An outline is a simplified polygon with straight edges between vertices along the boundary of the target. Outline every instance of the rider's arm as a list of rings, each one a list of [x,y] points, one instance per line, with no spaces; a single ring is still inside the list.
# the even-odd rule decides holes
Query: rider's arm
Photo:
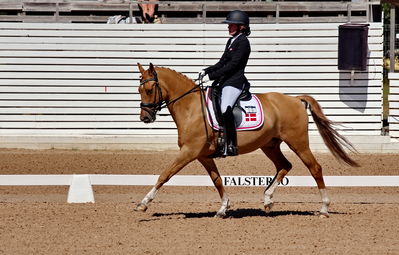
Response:
[[[219,68],[223,67],[226,57],[225,58],[226,52],[226,50],[218,62],[214,65],[208,67],[204,69],[205,73],[208,74],[215,71],[216,70],[221,69]]]

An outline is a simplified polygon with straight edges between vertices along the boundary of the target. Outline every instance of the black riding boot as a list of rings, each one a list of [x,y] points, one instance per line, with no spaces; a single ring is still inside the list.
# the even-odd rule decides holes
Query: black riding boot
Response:
[[[225,139],[224,140],[225,142],[224,147],[223,156],[234,156],[238,155],[237,142],[237,137],[234,116],[231,107],[229,106],[226,111],[222,116],[223,121],[224,125],[224,135]]]

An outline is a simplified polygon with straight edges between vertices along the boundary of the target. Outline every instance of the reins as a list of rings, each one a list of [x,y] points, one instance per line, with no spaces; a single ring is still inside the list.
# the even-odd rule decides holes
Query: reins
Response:
[[[201,89],[200,95],[201,101],[201,109],[203,117],[204,127],[205,127],[206,139],[207,143],[211,143],[210,139],[209,141],[207,122],[206,124],[206,115],[209,111],[208,106],[206,102],[205,90],[203,84],[203,80],[200,74],[198,78],[194,81],[199,81],[199,83],[198,85]],[[210,118],[211,122],[212,127],[213,126],[213,122],[212,118]],[[206,111],[205,113],[204,105],[205,105],[207,112]]]
[[[161,105],[161,109],[166,107],[171,104],[179,100],[189,94],[194,92],[198,92],[194,89],[196,89],[200,88],[198,91],[201,91],[201,86],[202,85],[197,85],[191,89],[180,96],[168,102],[164,102],[162,106]]]
[[[164,100],[163,97],[161,88],[159,84],[158,76],[155,69],[153,73],[153,78],[147,79],[140,82],[140,86],[142,86],[146,83],[150,81],[155,81],[155,87],[157,91],[159,100],[160,101],[156,102],[157,96],[154,97],[154,103],[140,103],[140,108],[146,111],[151,115],[156,115],[157,111],[159,111],[165,108],[186,96],[190,94],[199,91],[200,93],[201,107],[207,139],[207,142],[209,142],[208,129],[206,121],[206,113],[204,107],[209,111],[207,104],[206,105],[205,91],[202,78],[203,77],[199,77],[193,81],[198,81],[199,83],[189,90],[176,98],[172,100],[168,101]]]
[[[180,96],[172,100],[168,101],[168,102],[163,99],[162,92],[161,88],[160,88],[157,74],[154,69],[153,76],[155,77],[148,79],[144,80],[140,82],[140,86],[141,86],[150,81],[155,81],[155,86],[159,96],[159,101],[155,103],[156,99],[156,96],[154,99],[154,103],[141,103],[140,106],[142,109],[143,107],[150,108],[154,108],[155,111],[159,111],[164,108],[177,101],[189,94],[196,92],[196,89],[200,88],[199,91],[201,91],[201,87],[202,83],[198,85],[195,86]]]

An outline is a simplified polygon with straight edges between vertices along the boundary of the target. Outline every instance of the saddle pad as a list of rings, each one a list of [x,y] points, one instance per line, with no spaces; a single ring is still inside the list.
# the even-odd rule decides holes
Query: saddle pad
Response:
[[[253,130],[259,128],[263,125],[264,121],[264,115],[261,103],[256,95],[252,94],[251,100],[245,101],[240,101],[240,105],[245,111],[240,110],[242,117],[242,122],[237,126],[236,124],[236,130],[238,131]],[[207,118],[210,125],[215,130],[220,130],[221,128],[217,122],[213,108],[213,104],[211,100],[208,95],[210,90],[208,87],[206,94],[206,99],[208,113]]]

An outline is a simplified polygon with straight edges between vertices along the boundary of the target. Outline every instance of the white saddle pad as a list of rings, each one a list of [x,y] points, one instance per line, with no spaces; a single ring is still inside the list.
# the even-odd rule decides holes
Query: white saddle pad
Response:
[[[256,95],[252,94],[252,98],[247,101],[240,101],[240,105],[246,112],[241,111],[242,116],[242,120],[240,124],[236,128],[237,131],[241,131],[258,129],[263,125],[264,121],[264,115],[261,103]],[[209,123],[214,130],[220,130],[221,128],[218,123],[216,119],[213,107],[213,104],[211,100],[208,96],[210,90],[208,87],[206,94],[206,100],[208,112],[207,117]]]

